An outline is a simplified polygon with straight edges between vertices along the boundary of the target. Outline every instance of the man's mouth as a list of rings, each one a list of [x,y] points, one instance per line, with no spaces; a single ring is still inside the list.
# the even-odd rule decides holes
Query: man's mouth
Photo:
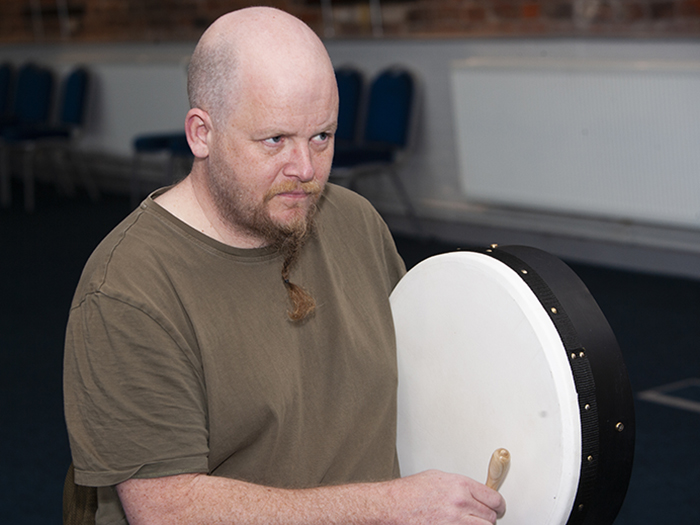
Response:
[[[315,181],[311,181],[309,182],[284,184],[271,188],[266,197],[266,201],[268,201],[275,197],[280,197],[297,201],[305,199],[308,197],[318,195],[322,189],[321,185]]]
[[[276,195],[281,196],[298,198],[305,197],[311,194],[311,192],[307,192],[303,190],[299,190],[295,191],[281,192]]]

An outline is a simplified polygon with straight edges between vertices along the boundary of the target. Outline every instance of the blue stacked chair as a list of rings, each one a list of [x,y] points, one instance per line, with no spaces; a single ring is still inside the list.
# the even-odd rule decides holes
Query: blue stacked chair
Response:
[[[415,80],[408,70],[397,67],[391,67],[382,71],[375,77],[370,86],[362,134],[358,142],[349,144],[342,141],[336,144],[331,179],[345,182],[350,188],[354,188],[357,180],[370,175],[387,174],[393,183],[416,230],[422,231],[415,210],[398,172],[410,152],[411,141],[413,133],[416,96]],[[341,107],[343,103],[341,94]]]
[[[43,129],[39,129],[33,140],[40,146],[53,148],[56,153],[64,153],[76,170],[91,199],[95,202],[99,197],[99,191],[86,166],[81,156],[76,154],[74,144],[81,136],[85,125],[90,82],[90,73],[85,67],[77,66],[64,78],[57,122]],[[73,183],[69,176],[63,183],[71,194],[73,190]]]
[[[83,67],[77,67],[65,77],[62,97],[62,101],[57,125],[47,132],[52,133],[57,136],[71,137],[80,132],[84,126],[86,114],[86,105],[90,78],[87,69]]]
[[[22,66],[18,72],[15,96],[10,111],[10,116],[1,128],[0,143],[0,198],[2,205],[8,207],[11,203],[11,178],[9,156],[9,147],[21,143],[25,135],[31,133],[36,129],[47,125],[50,113],[54,83],[52,74],[48,69],[29,63]],[[31,212],[34,202],[33,183],[28,183],[25,169],[25,207]]]
[[[79,66],[66,76],[62,84],[62,89],[57,122],[50,123],[42,111],[42,118],[38,118],[34,121],[27,123],[25,118],[25,124],[12,126],[6,133],[6,137],[18,140],[70,139],[80,132],[84,124],[87,93],[88,89],[89,77],[87,70]]]
[[[13,90],[13,66],[9,63],[0,64],[0,126],[4,125],[8,119],[11,102],[11,98]]]
[[[13,89],[14,71],[12,65],[8,63],[3,63],[0,67],[0,133],[11,121],[10,111],[12,99]],[[0,164],[0,202],[4,207],[9,206],[11,198],[11,190],[10,186],[9,173],[5,177],[2,164]],[[6,156],[5,148],[0,134],[0,163],[4,163]]]
[[[15,87],[15,96],[11,98],[8,115],[1,128],[3,136],[10,135],[48,122],[51,106],[53,90],[53,75],[49,70],[28,62],[19,69]],[[2,75],[10,81],[11,70],[7,70]],[[8,84],[6,90],[6,96],[10,95],[12,85]]]
[[[335,74],[338,87],[339,99],[338,127],[335,136],[335,141],[336,147],[340,146],[351,146],[356,144],[358,137],[358,126],[361,109],[364,85],[364,80],[362,75],[357,69],[347,66],[336,69]]]
[[[84,125],[90,76],[86,68],[77,66],[63,80],[56,122],[48,123],[48,113],[45,118],[39,119],[27,124],[16,125],[5,131],[4,138],[7,144],[20,147],[24,153],[23,163],[24,199],[25,209],[31,212],[34,208],[34,160],[38,151],[51,149],[56,155],[56,159],[61,154],[70,159],[92,199],[97,200],[99,193],[96,185],[90,176],[80,156],[74,154],[73,144],[79,136]],[[68,193],[73,193],[73,180],[66,171],[62,181],[64,187]]]

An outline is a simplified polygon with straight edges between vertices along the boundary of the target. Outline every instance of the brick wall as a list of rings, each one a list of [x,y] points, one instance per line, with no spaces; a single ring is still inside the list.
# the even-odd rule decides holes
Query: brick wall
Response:
[[[700,0],[381,0],[381,23],[377,12],[370,9],[370,0],[332,0],[332,20],[323,9],[321,0],[282,0],[263,2],[227,0],[3,0],[0,4],[0,43],[68,40],[72,42],[187,40],[196,39],[215,18],[228,11],[246,6],[263,4],[282,8],[302,18],[320,34],[329,37],[365,37],[382,35],[386,37],[571,36],[649,37],[700,37]]]

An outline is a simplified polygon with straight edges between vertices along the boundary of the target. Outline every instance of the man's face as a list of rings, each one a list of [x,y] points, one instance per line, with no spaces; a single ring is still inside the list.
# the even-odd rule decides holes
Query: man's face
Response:
[[[307,229],[316,204],[328,178],[333,156],[334,133],[336,128],[338,100],[334,77],[326,75],[312,83],[306,79],[288,83],[265,79],[249,78],[239,84],[240,92],[236,98],[235,106],[219,119],[208,161],[209,189],[220,214],[232,229],[246,233],[264,244],[271,244],[284,235],[303,232]]]

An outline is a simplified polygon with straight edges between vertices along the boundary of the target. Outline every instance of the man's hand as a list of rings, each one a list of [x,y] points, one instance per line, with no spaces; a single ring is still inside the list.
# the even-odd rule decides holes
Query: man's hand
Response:
[[[493,524],[505,514],[505,501],[499,493],[472,479],[463,476],[432,470],[392,481],[391,493],[397,509],[402,513],[398,516],[397,523],[408,524],[466,524],[470,525]]]

